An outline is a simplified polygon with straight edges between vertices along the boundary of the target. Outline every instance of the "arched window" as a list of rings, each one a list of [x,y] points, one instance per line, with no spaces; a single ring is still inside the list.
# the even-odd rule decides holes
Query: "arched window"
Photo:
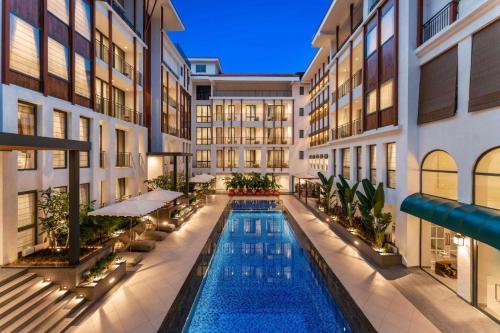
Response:
[[[422,164],[421,175],[421,179],[422,183],[421,192],[427,194],[453,200],[457,200],[458,186],[458,177],[457,166],[453,158],[445,151],[438,150],[430,153],[426,156]]]
[[[489,151],[480,158],[476,165],[474,172],[474,203],[478,205],[484,206],[496,209],[500,209],[500,147],[498,147]]]

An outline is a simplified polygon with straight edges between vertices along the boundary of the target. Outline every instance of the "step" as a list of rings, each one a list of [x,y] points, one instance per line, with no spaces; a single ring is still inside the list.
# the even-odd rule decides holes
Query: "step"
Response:
[[[29,332],[33,333],[44,332],[52,332],[52,328],[58,324],[82,304],[86,300],[83,298],[79,298],[72,294],[67,296],[71,299],[62,306],[57,309],[57,311],[53,312],[51,316],[33,326],[30,324],[27,328],[27,330],[22,330],[19,332]]]
[[[28,313],[36,308],[37,311],[41,311],[43,310],[42,306],[45,300],[51,295],[58,290],[59,290],[59,286],[51,285],[44,289],[36,295],[22,305],[18,306],[11,310],[9,314],[5,315],[0,321],[0,332],[6,327],[12,324],[17,321],[21,322],[23,316],[27,316]],[[45,303],[50,304],[46,302]],[[0,313],[1,314],[2,309]]]
[[[62,320],[55,326],[49,331],[52,333],[62,333],[64,332],[72,325],[82,316],[92,303],[91,301],[85,301],[81,303],[80,302],[80,306]]]
[[[4,295],[0,297],[0,313],[4,313],[4,307],[10,307],[9,303],[16,301],[20,298],[23,299],[24,294],[33,287],[39,286],[37,287],[48,286],[51,284],[49,282],[44,284],[42,277],[36,277],[26,282],[24,285],[21,285],[15,289]]]
[[[28,281],[36,277],[37,275],[33,273],[25,273],[0,286],[0,296],[2,296],[6,294],[27,282]]]
[[[44,282],[42,278],[37,278],[32,280],[38,280],[38,282],[33,285],[29,286],[22,286],[18,288],[25,288],[23,291],[6,304],[0,308],[0,318],[2,318],[14,311],[26,303],[30,302],[30,300],[36,297],[40,294],[44,292],[52,286],[52,283],[48,282]]]
[[[71,296],[69,295],[67,290],[61,290],[55,292],[53,297],[47,297],[44,301],[27,313],[19,320],[16,321],[3,329],[3,331],[8,332],[29,332],[48,319],[71,299]],[[63,293],[64,297],[61,298],[57,293]],[[36,329],[32,332],[38,332]],[[57,302],[55,301],[60,300]]]
[[[26,273],[27,273],[27,269],[19,268],[20,269],[14,268],[0,268],[0,286],[1,286]]]

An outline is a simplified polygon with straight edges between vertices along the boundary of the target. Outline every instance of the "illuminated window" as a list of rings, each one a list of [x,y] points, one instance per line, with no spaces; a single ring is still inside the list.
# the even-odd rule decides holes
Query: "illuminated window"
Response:
[[[374,185],[376,185],[377,181],[376,171],[377,163],[377,156],[376,145],[370,145],[369,148],[369,160],[370,178],[370,182]]]
[[[23,20],[10,13],[10,69],[14,70],[21,73],[38,79],[40,76],[40,39],[39,30]]]
[[[79,188],[80,204],[81,205],[86,205],[90,203],[90,183],[86,183],[84,184],[80,184]]]
[[[384,110],[393,106],[393,81],[392,79],[387,81],[381,85],[380,94],[380,110]]]
[[[373,113],[377,111],[377,98],[376,89],[368,93],[367,98],[367,114],[369,114]]]
[[[207,105],[197,105],[196,108],[196,121],[199,123],[208,123],[212,121],[211,108],[211,106]]]
[[[66,126],[67,121],[65,112],[57,111],[53,111],[53,138],[66,139],[67,135]],[[53,168],[66,168],[66,151],[62,150],[53,151]]]
[[[422,193],[428,194],[452,200],[457,200],[458,184],[458,175],[456,163],[450,155],[443,151],[434,151],[426,157],[422,165]]]
[[[356,163],[357,173],[357,177],[356,181],[358,181],[358,182],[362,180],[362,147],[356,147]]]
[[[90,121],[89,119],[84,117],[80,117],[79,124],[79,137],[80,141],[89,141],[90,139]],[[90,165],[89,156],[89,152],[87,151],[80,151],[80,167],[89,167]]]
[[[500,148],[495,148],[484,155],[478,162],[474,173],[475,185],[474,192],[475,196],[474,200],[475,204],[496,209],[500,209]]]
[[[366,57],[368,57],[377,50],[377,30],[376,26],[366,34]]]
[[[204,144],[204,145],[213,143],[212,142],[212,135],[211,128],[207,127],[200,128],[200,127],[196,129],[196,140],[197,144]]]
[[[210,168],[211,166],[211,151],[209,150],[197,150],[196,155],[196,167],[201,168]]]
[[[90,6],[86,1],[82,0],[75,0],[75,30],[81,35],[85,38],[90,41],[91,39],[91,33],[90,28],[91,24],[90,15]]]
[[[386,184],[388,188],[395,188],[396,186],[396,144],[394,143],[388,143],[387,146],[387,184]]]
[[[36,110],[34,105],[23,103],[18,103],[18,134],[36,136]],[[36,169],[36,151],[32,150],[27,150],[25,151],[18,151],[18,156],[17,160],[18,170],[31,170]]]
[[[69,76],[68,71],[69,65],[69,50],[65,46],[50,38],[48,38],[48,72],[54,75],[63,79],[68,80]]]
[[[26,248],[32,246],[36,244],[36,229],[37,225],[36,216],[37,216],[36,211],[37,207],[36,198],[36,192],[26,193],[18,194],[17,201],[17,249],[19,253]]]
[[[83,57],[78,54],[75,54],[75,92],[79,95],[90,99],[90,61]]]
[[[345,179],[349,180],[350,178],[350,150],[349,148],[345,148],[341,150],[342,156],[342,175]]]
[[[51,13],[60,20],[68,25],[69,25],[69,0],[48,0],[47,3],[47,8],[50,13]]]

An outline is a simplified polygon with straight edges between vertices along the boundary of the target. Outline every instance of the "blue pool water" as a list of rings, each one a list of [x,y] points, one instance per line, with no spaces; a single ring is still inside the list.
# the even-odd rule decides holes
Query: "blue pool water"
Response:
[[[316,332],[350,332],[347,322],[334,302],[324,284],[320,274],[310,262],[281,212],[257,212],[233,211],[229,216],[210,266],[182,332],[196,333],[235,332]]]

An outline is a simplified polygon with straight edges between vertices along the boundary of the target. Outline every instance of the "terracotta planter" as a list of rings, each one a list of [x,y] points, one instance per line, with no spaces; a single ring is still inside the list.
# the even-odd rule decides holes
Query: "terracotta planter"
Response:
[[[228,192],[228,196],[234,196],[235,192],[234,189],[230,189]]]
[[[247,190],[246,193],[247,196],[253,196],[254,194],[252,190]]]
[[[277,197],[280,196],[280,191],[278,190],[274,190],[273,193],[273,195]]]
[[[259,190],[258,189],[255,193],[256,196],[261,196],[261,191]]]
[[[271,194],[269,189],[264,189],[264,195],[266,196],[270,196],[270,194]]]
[[[244,194],[244,191],[241,189],[238,190],[238,195],[241,196],[245,195]]]

